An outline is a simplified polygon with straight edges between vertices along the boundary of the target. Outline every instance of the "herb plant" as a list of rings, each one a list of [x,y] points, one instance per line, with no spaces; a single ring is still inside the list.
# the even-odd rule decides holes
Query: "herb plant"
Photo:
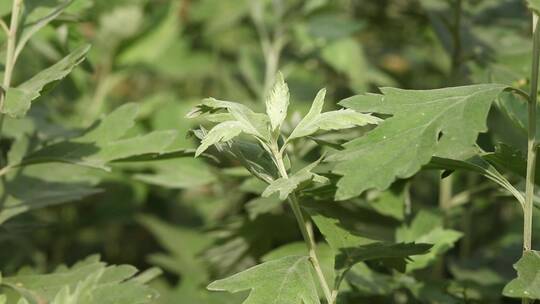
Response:
[[[539,210],[537,160],[537,104],[540,51],[539,0],[406,0],[400,1],[238,0],[5,0],[0,6],[0,304],[49,303],[265,304],[450,303],[534,303],[540,299],[540,252],[536,251]]]

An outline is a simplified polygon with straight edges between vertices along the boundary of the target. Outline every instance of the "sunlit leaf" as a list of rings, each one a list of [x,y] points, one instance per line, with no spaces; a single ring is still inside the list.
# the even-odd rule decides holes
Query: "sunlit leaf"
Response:
[[[288,139],[291,140],[297,138],[304,137],[312,134],[319,130],[337,130],[351,128],[357,126],[363,126],[369,124],[376,124],[381,121],[380,119],[367,114],[363,114],[349,109],[345,109],[321,113],[324,103],[324,99],[326,92],[325,88],[317,94],[308,113],[300,122],[293,131]]]
[[[281,126],[286,117],[289,104],[289,100],[290,96],[289,89],[287,85],[284,80],[283,75],[279,72],[275,83],[269,94],[266,98],[266,111],[270,120],[271,126],[273,131],[278,130]]]
[[[307,256],[289,256],[280,259],[271,261],[258,265],[228,278],[216,281],[209,285],[208,289],[216,291],[228,291],[234,293],[242,291],[250,290],[250,294],[243,304],[319,304],[320,302],[315,285],[310,272],[311,265]]]
[[[421,91],[405,90],[390,88],[382,88],[383,95],[360,95],[344,100],[342,105],[363,112],[373,112],[392,115],[367,135],[345,144],[345,150],[328,157],[332,161],[337,162],[334,172],[343,176],[338,183],[337,198],[341,200],[356,196],[368,189],[375,188],[381,190],[388,188],[397,178],[407,178],[419,171],[434,156],[458,159],[470,157],[470,153],[479,133],[486,130],[486,121],[489,110],[494,99],[504,90],[506,86],[495,84],[469,86]]]

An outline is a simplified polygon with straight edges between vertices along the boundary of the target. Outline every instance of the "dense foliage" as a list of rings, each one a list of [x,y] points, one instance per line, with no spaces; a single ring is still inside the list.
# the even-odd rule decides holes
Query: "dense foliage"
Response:
[[[538,118],[537,103],[540,50],[540,27],[537,31],[539,0],[112,0],[1,0],[0,13],[0,304],[90,304],[197,303],[213,304],[530,303],[540,299],[540,250],[540,211],[540,166],[536,164]]]

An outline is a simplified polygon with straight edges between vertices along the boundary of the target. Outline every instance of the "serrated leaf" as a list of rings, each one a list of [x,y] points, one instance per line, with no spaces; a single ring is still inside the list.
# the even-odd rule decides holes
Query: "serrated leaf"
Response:
[[[324,103],[324,99],[326,92],[325,88],[318,92],[308,113],[295,128],[287,140],[308,136],[320,130],[337,130],[351,128],[357,126],[363,126],[369,124],[376,124],[381,121],[379,118],[371,116],[370,114],[363,114],[349,109],[345,109],[323,113],[321,114]]]
[[[268,123],[268,117],[264,114],[254,112],[247,107],[241,104],[233,102],[219,100],[212,98],[204,99],[201,104],[197,106],[186,115],[189,118],[195,118],[201,115],[208,114],[212,114],[211,119],[218,121],[224,120],[224,122],[231,120],[231,116],[225,116],[227,117],[219,116],[216,120],[215,112],[222,110],[226,110],[234,119],[242,124],[243,132],[256,136],[262,139],[268,140],[270,137]]]
[[[213,127],[203,139],[200,145],[197,149],[195,155],[196,157],[208,149],[209,147],[218,143],[226,142],[234,138],[242,133],[243,129],[242,123],[235,121],[225,121]]]
[[[110,304],[140,304],[151,303],[157,296],[156,292],[144,285],[130,279],[138,270],[130,265],[109,266],[92,257],[69,268],[60,268],[52,274],[38,274],[20,275],[5,278],[2,284],[11,288],[33,303],[70,304],[74,303],[81,304],[95,304],[95,299],[99,299],[99,303]]]
[[[268,197],[277,192],[279,192],[279,197],[281,201],[287,199],[290,194],[298,189],[299,186],[304,183],[312,180],[318,183],[326,183],[328,179],[312,172],[311,171],[321,162],[322,158],[305,167],[300,170],[287,178],[279,178],[271,182],[261,195],[264,197]]]
[[[311,265],[307,256],[289,256],[280,259],[271,261],[258,265],[225,279],[216,281],[207,286],[209,290],[220,291],[228,291],[234,293],[247,290],[250,290],[250,294],[243,304],[321,304],[310,271]]]
[[[496,84],[487,84],[470,86],[419,91],[390,88],[382,88],[383,95],[368,95],[351,97],[340,103],[345,106],[361,112],[373,112],[393,115],[365,136],[347,143],[344,150],[330,156],[329,160],[337,162],[334,173],[343,176],[338,183],[337,199],[342,200],[356,196],[371,188],[382,190],[387,188],[398,178],[408,178],[417,172],[435,156],[457,159],[469,157],[479,132],[485,131],[487,115],[493,101],[507,86]]]
[[[503,294],[508,297],[517,298],[523,298],[540,300],[540,252],[530,250],[525,252],[518,262],[514,266],[518,273],[518,277],[514,279],[504,287]]]
[[[270,120],[272,131],[278,130],[281,126],[286,117],[289,104],[289,100],[290,96],[289,89],[285,82],[282,74],[278,73],[275,84],[271,90],[266,98],[266,111],[268,116]]]
[[[45,87],[50,86],[51,84],[64,78],[71,72],[73,68],[83,61],[91,46],[87,45],[77,49],[52,66],[40,72],[17,87],[6,89],[5,96],[4,105],[1,112],[15,118],[24,117],[31,106],[31,102],[40,96]]]

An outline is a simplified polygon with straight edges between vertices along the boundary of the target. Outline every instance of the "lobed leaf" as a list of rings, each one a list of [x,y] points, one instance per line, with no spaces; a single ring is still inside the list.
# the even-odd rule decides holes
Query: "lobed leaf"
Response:
[[[517,298],[523,298],[540,300],[540,252],[536,251],[529,251],[531,250],[525,252],[518,262],[514,266],[518,273],[518,277],[514,279],[505,286],[503,290],[503,294],[508,297]]]
[[[361,95],[352,97],[341,102],[345,106],[361,112],[372,112],[393,115],[365,136],[351,141],[345,144],[345,149],[329,157],[330,161],[337,162],[333,172],[342,176],[338,184],[337,199],[342,200],[356,196],[371,188],[382,190],[387,188],[398,178],[407,178],[413,175],[434,156],[456,159],[468,158],[479,132],[485,131],[487,115],[493,101],[507,86],[497,84],[487,84],[420,91],[389,88],[382,88],[383,95]]]
[[[253,267],[225,279],[215,281],[208,286],[208,290],[219,291],[228,291],[234,293],[247,290],[250,290],[250,294],[243,304],[320,304],[315,284],[311,274],[311,265],[307,256],[288,256],[280,259],[270,261]]]
[[[4,278],[2,284],[15,290],[27,300],[34,303],[69,304],[75,303],[80,304],[94,304],[98,298],[100,303],[107,304],[142,304],[151,303],[157,296],[157,292],[131,278],[138,270],[130,265],[108,266],[95,257],[91,257],[68,268],[60,268],[52,274],[28,274]]]

